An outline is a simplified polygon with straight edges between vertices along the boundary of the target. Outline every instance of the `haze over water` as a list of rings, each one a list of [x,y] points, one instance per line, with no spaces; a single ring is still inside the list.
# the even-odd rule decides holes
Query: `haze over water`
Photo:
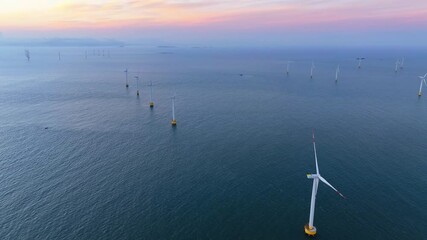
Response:
[[[303,226],[308,222],[312,182],[305,174],[315,172],[311,133],[315,129],[320,173],[348,198],[344,200],[322,183],[318,190],[314,223],[318,231],[317,239],[424,239],[427,234],[426,181],[427,157],[427,95],[418,98],[419,76],[426,73],[427,50],[355,49],[276,49],[174,48],[142,47],[110,48],[110,57],[92,56],[92,48],[30,48],[31,62],[26,62],[22,47],[0,47],[0,231],[1,239],[311,239],[304,234]],[[171,97],[176,92],[177,128],[171,128]],[[134,76],[139,73],[142,80],[141,96],[137,99]],[[153,83],[154,110],[149,108],[149,80]],[[394,73],[394,62],[405,56],[404,68]],[[341,71],[339,82],[335,83],[335,69],[339,63]],[[129,71],[130,88],[125,89],[125,68]],[[285,73],[287,60],[293,61],[289,77]],[[367,57],[358,70],[356,57]],[[312,80],[309,76],[312,60],[316,66]],[[58,50],[63,58],[58,62]]]

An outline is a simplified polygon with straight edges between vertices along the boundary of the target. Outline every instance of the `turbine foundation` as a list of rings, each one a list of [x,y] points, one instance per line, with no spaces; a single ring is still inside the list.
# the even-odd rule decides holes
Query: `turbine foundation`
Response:
[[[154,106],[154,102],[150,102],[149,104],[150,108],[153,108]]]
[[[176,120],[174,118],[171,122],[172,127],[173,126],[176,126]]]
[[[307,223],[304,227],[305,233],[310,236],[315,236],[317,232],[316,230],[316,226],[315,228],[314,226],[310,228],[310,227]]]

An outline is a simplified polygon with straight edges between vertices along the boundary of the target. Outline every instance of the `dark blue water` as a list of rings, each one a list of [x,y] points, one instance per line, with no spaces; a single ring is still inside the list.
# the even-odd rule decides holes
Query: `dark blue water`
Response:
[[[308,221],[312,182],[305,175],[315,171],[310,131],[315,128],[320,171],[325,178],[348,198],[344,200],[323,184],[319,187],[315,219],[319,239],[427,239],[427,177],[427,95],[418,98],[419,76],[427,72],[427,51],[421,50],[337,49],[333,50],[297,49],[281,50],[197,48],[110,48],[110,57],[92,56],[92,49],[76,48],[30,48],[31,61],[26,63],[23,48],[1,47],[0,55],[0,239],[307,239],[302,228]],[[175,92],[177,127],[171,128],[171,97]],[[139,73],[142,80],[141,96],[137,99],[134,76]],[[405,57],[404,69],[394,73],[394,62],[401,57]],[[149,80],[153,83],[154,110],[149,108]],[[130,89],[125,88],[124,68],[129,68]],[[360,56],[367,57],[359,71],[355,58]],[[335,83],[335,68],[340,63],[341,78]],[[285,73],[287,60],[293,60],[289,77]],[[311,61],[315,63],[314,79],[309,78]],[[61,51],[62,60],[58,61],[57,51]],[[84,56],[84,50],[88,50],[88,60]]]

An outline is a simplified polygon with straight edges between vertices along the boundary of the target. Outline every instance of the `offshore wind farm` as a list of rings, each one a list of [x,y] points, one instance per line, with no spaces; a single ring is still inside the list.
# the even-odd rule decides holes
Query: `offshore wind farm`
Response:
[[[322,175],[346,193],[347,199],[338,199],[320,184],[316,200],[316,237],[330,239],[368,239],[374,236],[385,236],[389,239],[422,239],[424,235],[425,210],[424,173],[427,137],[419,133],[426,130],[427,102],[417,94],[420,81],[424,89],[424,80],[417,77],[425,70],[426,54],[421,51],[402,50],[399,54],[406,56],[405,67],[396,73],[390,69],[396,58],[389,50],[325,50],[310,51],[278,48],[273,54],[269,51],[248,49],[220,49],[175,47],[172,54],[161,54],[159,47],[111,48],[111,58],[101,58],[85,54],[85,49],[60,49],[65,58],[58,62],[55,48],[32,48],[29,63],[18,47],[2,48],[1,63],[1,138],[3,153],[0,157],[4,169],[0,194],[4,206],[0,210],[3,236],[16,239],[24,235],[58,238],[112,239],[129,238],[157,239],[162,238],[188,239],[203,238],[228,239],[235,238],[304,239],[304,225],[309,222],[311,182],[305,179],[305,174],[316,171],[310,146],[312,129],[316,130]],[[354,56],[362,51],[366,57],[360,70]],[[314,79],[307,78],[307,66],[313,66],[317,66]],[[284,73],[288,60],[292,58],[292,73]],[[127,76],[137,76],[134,81],[127,82]],[[154,96],[157,107],[151,108]],[[174,115],[179,116],[179,126]]]
[[[206,1],[202,0],[72,0],[1,0],[0,8],[0,239],[92,239],[96,240],[137,239],[213,239],[217,240],[254,239],[347,239],[404,240],[427,239],[427,184],[425,173],[427,166],[427,100],[425,96],[427,71],[427,1],[413,0],[410,4],[399,1],[277,0]]]

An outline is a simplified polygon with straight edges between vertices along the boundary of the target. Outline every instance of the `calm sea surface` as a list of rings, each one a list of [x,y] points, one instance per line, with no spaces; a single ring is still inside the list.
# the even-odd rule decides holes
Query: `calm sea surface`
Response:
[[[32,61],[26,62],[23,47],[0,47],[0,239],[306,239],[303,226],[308,222],[312,182],[305,174],[315,172],[311,135],[315,128],[320,171],[324,177],[348,198],[344,200],[322,183],[318,190],[315,222],[318,232],[316,239],[427,239],[427,94],[418,99],[419,77],[427,72],[427,50],[336,49],[328,50],[304,49],[249,49],[241,50],[210,48],[105,48],[105,56],[93,56],[93,48],[29,48]],[[176,93],[177,128],[171,128],[171,96]],[[405,57],[404,69],[394,73],[395,59]],[[154,110],[149,108],[149,81],[153,83]],[[135,77],[140,74],[141,97],[137,98]],[[340,80],[335,84],[335,69],[339,63],[341,70]],[[125,88],[125,68],[129,69],[129,89]],[[358,70],[355,57],[367,57]],[[285,74],[287,60],[292,60],[289,77]],[[309,77],[312,60],[315,65],[313,80]],[[62,59],[58,62],[58,50]]]

